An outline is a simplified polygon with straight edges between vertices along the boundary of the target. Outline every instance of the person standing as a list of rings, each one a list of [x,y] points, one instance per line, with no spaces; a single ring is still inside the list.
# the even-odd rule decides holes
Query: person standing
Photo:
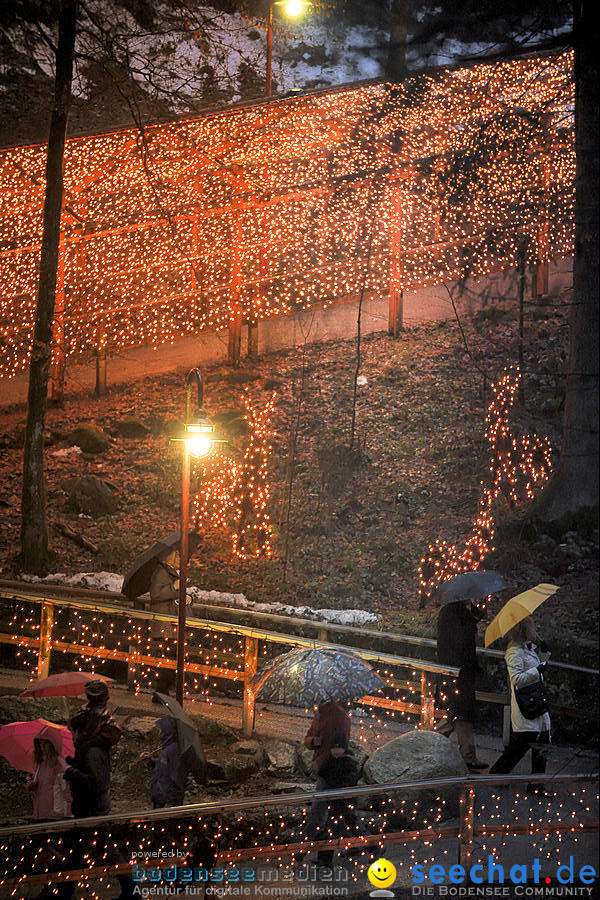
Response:
[[[154,808],[183,805],[188,771],[182,757],[178,740],[176,722],[171,716],[165,716],[157,721],[156,726],[162,733],[162,747],[156,760],[149,756],[144,757],[153,768],[153,774],[150,791]]]
[[[483,671],[477,661],[476,650],[477,624],[483,616],[483,612],[469,600],[458,600],[442,606],[437,620],[437,657],[441,664],[459,668],[459,674],[453,685],[444,684],[447,696],[441,700],[446,703],[448,715],[438,726],[438,731],[448,737],[454,729],[457,735],[459,751],[470,771],[478,771],[487,768],[487,764],[477,758],[473,724],[476,718],[476,699],[475,688],[476,676]]]
[[[73,734],[75,749],[75,756],[66,760],[69,764],[64,776],[71,786],[73,814],[76,818],[108,814],[111,810],[110,789],[110,750],[119,740],[122,733],[106,709],[109,693],[106,684],[100,680],[87,683],[85,690],[89,704],[69,721],[69,727]]]
[[[58,820],[71,817],[71,796],[69,788],[63,776],[68,764],[62,755],[63,741],[60,728],[47,724],[34,740],[34,760],[36,764],[35,772],[27,784],[27,789],[33,792],[33,817],[35,821]]]
[[[330,762],[332,749],[341,736],[348,742],[350,737],[351,721],[348,712],[336,701],[324,701],[318,706],[308,731],[304,739],[304,745],[314,751],[311,766],[311,772],[316,778],[315,791],[326,791],[330,787],[320,771]],[[325,828],[330,814],[330,808],[327,800],[315,800],[311,805],[303,830],[304,840],[315,841]]]
[[[517,624],[510,632],[510,642],[505,652],[505,660],[509,676],[511,699],[511,737],[508,745],[490,770],[490,774],[509,774],[531,748],[532,774],[545,774],[550,740],[550,717],[546,702],[541,698],[539,715],[529,718],[524,713],[519,703],[519,690],[532,685],[539,685],[541,697],[545,694],[543,687],[543,672],[550,656],[549,652],[538,647],[536,630],[532,619],[528,617]],[[528,791],[538,794],[544,794],[543,785],[529,784]]]

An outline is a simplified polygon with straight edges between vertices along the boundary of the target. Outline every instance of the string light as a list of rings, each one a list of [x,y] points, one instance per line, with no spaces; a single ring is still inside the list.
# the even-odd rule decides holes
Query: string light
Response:
[[[526,235],[528,262],[573,252],[574,158],[572,53],[415,75],[400,86],[377,84],[328,92],[148,127],[142,137],[135,129],[68,140],[65,153],[65,196],[54,336],[54,361],[76,358],[79,354],[149,344],[156,347],[204,329],[222,329],[241,316],[249,322],[330,304],[354,296],[358,283],[374,298],[516,264]],[[0,191],[5,212],[0,223],[0,376],[13,376],[27,367],[32,338],[43,216],[45,146],[26,146],[0,150]]]
[[[422,599],[430,597],[442,582],[461,572],[477,570],[492,551],[495,532],[493,505],[503,493],[512,505],[534,499],[534,489],[548,480],[551,470],[551,444],[547,437],[516,434],[511,429],[509,420],[522,376],[518,366],[508,368],[499,380],[491,386],[493,398],[487,410],[485,435],[490,449],[490,485],[482,487],[476,518],[462,550],[440,538],[429,545],[427,555],[422,558],[418,567],[419,593]]]

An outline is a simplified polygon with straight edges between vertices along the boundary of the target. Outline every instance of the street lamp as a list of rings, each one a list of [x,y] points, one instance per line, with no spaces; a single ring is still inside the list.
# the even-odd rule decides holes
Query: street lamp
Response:
[[[282,7],[286,15],[292,18],[298,18],[311,4],[311,0],[269,0],[269,4],[267,34],[267,52],[266,75],[266,84],[265,95],[269,98],[272,94],[272,51],[273,29],[273,11],[275,5]]]
[[[176,699],[183,706],[185,657],[185,639],[189,521],[190,477],[191,459],[199,459],[208,456],[216,443],[226,442],[216,434],[214,426],[202,407],[203,401],[203,384],[200,371],[195,368],[189,371],[186,380],[185,422],[183,434],[173,440],[181,441],[184,447],[182,473],[181,527],[180,538],[180,563],[176,668]],[[197,408],[192,413],[192,388],[195,383],[197,388]]]

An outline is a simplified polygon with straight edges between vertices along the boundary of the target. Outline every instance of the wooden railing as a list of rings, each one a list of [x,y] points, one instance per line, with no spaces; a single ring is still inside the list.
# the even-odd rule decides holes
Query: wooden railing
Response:
[[[250,683],[258,670],[258,641],[295,647],[320,648],[351,652],[374,665],[405,669],[418,674],[420,680],[415,684],[409,681],[393,681],[392,687],[406,687],[421,695],[418,703],[392,697],[365,696],[359,701],[366,705],[419,716],[421,727],[431,727],[445,712],[435,708],[431,681],[434,676],[457,677],[459,669],[433,662],[325,640],[330,630],[337,632],[338,627],[318,623],[320,634],[317,638],[236,623],[192,617],[187,620],[188,629],[230,634],[244,639],[243,658],[230,656],[240,667],[210,666],[186,660],[186,672],[200,674],[243,683],[242,730],[247,737],[253,733],[255,699]],[[39,636],[0,632],[0,643],[24,646],[38,651],[37,675],[40,679],[49,675],[52,651],[56,651],[137,665],[175,670],[175,659],[141,654],[132,641],[127,651],[62,640],[54,634],[55,610],[74,609],[92,614],[109,614],[114,622],[121,618],[177,625],[177,617],[134,608],[116,601],[121,595],[77,589],[57,589],[53,586],[40,586],[30,589],[13,582],[0,582],[0,596],[3,600],[39,606]],[[50,593],[62,594],[58,598]]]

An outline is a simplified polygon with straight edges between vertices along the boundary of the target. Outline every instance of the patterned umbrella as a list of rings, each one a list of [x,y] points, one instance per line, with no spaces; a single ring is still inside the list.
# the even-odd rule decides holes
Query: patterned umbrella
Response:
[[[275,658],[252,680],[251,686],[256,698],[264,702],[270,702],[308,708],[333,700],[340,702],[351,701],[380,690],[384,687],[384,683],[371,666],[359,658],[346,653],[325,649],[304,649],[291,651]]]

